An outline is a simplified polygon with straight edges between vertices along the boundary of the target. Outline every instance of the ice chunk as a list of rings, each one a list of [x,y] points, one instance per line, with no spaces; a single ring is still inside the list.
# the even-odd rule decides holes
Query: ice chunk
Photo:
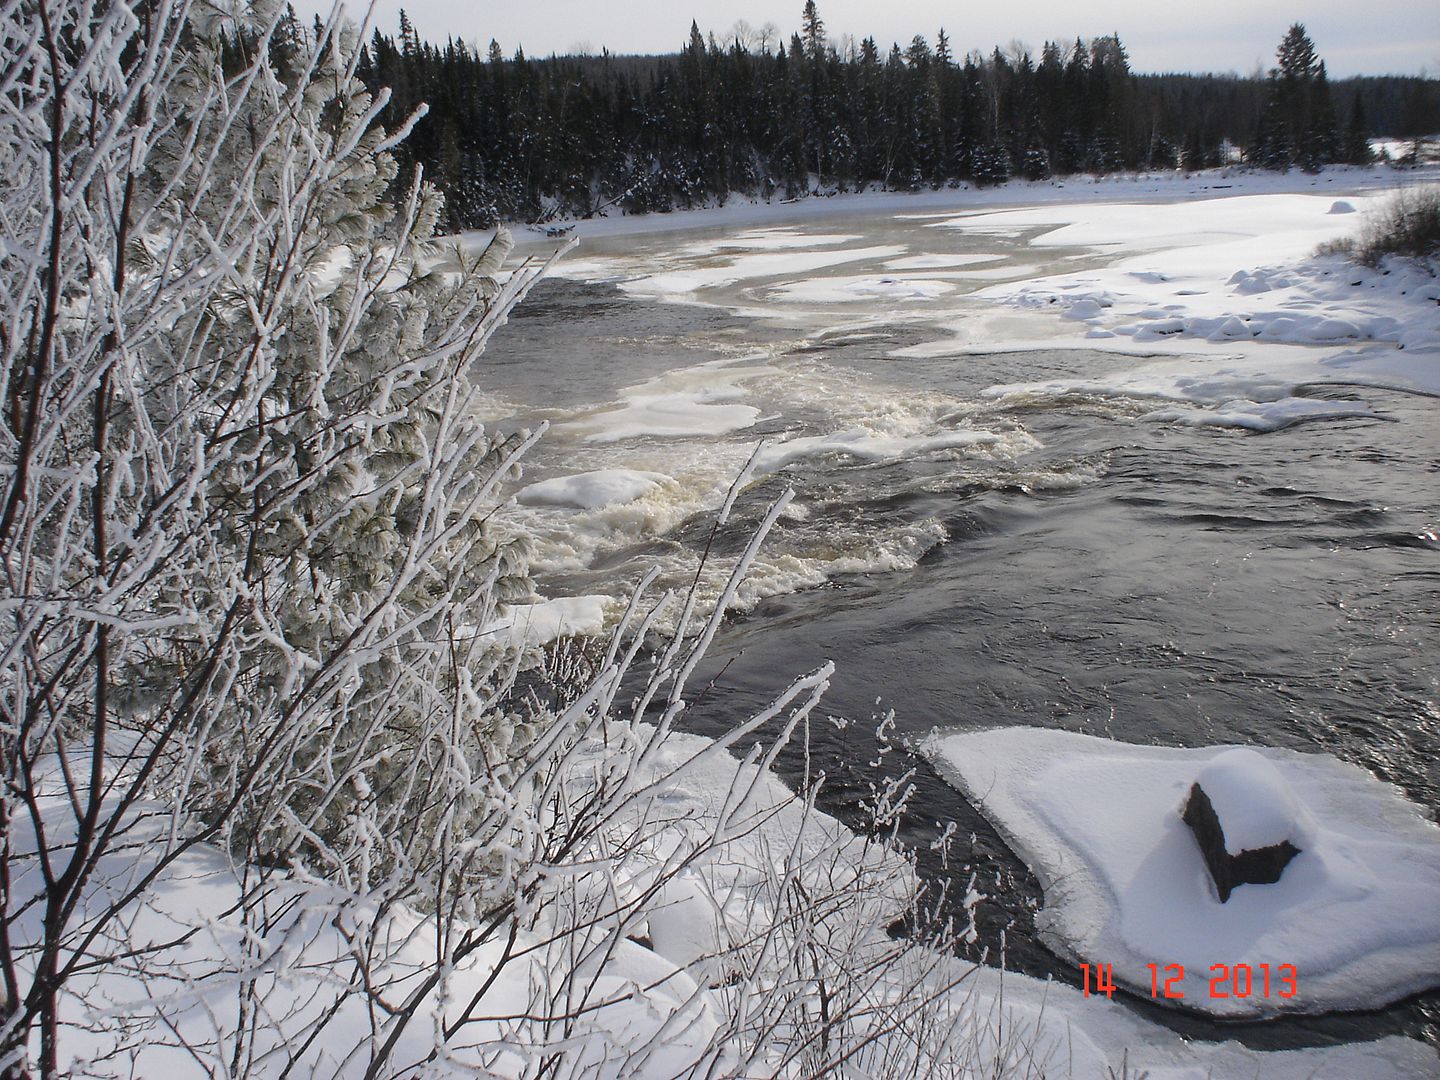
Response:
[[[517,501],[524,505],[567,507],[578,509],[594,509],[604,506],[634,501],[649,492],[658,484],[670,480],[665,474],[625,469],[603,469],[545,480],[526,486],[517,495]]]
[[[1184,1007],[1231,1017],[1378,1007],[1440,983],[1440,830],[1394,788],[1356,766],[1325,755],[1261,748],[1221,761],[1212,775],[1218,797],[1241,842],[1288,832],[1303,837],[1302,849],[1274,885],[1239,889],[1223,905],[1209,886],[1204,859],[1177,811],[1195,778],[1232,748],[1188,749],[1132,745],[1062,731],[1012,728],[934,737],[925,748],[943,772],[983,808],[1042,881],[1046,904],[1035,925],[1054,950],[1090,962],[1111,963],[1116,980],[1149,994],[1149,964],[1184,966]],[[1210,995],[1211,967],[1291,965],[1298,974],[1294,994]],[[1262,757],[1274,773],[1255,764],[1249,753]]]
[[[548,599],[531,604],[511,605],[506,612],[485,626],[482,632],[516,648],[533,648],[566,636],[597,635],[604,629],[606,605],[611,602],[608,597],[595,595]]]
[[[1102,307],[1095,299],[1087,298],[1078,301],[1070,306],[1064,314],[1064,318],[1076,320],[1087,320],[1100,317],[1103,313]]]

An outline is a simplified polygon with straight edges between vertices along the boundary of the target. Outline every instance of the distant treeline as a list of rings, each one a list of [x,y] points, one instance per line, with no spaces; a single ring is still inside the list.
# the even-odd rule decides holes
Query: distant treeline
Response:
[[[738,38],[726,44],[693,28],[689,42],[677,56],[508,58],[494,41],[484,57],[457,40],[438,46],[420,40],[403,13],[398,38],[375,32],[362,57],[361,75],[372,88],[389,87],[393,95],[382,121],[395,126],[423,101],[430,110],[399,151],[404,166],[419,164],[446,195],[449,228],[609,213],[666,211],[722,202],[729,196],[794,197],[813,190],[915,189],[967,182],[982,185],[1078,172],[1210,167],[1236,156],[1273,168],[1368,160],[1367,135],[1413,137],[1440,129],[1440,81],[1413,77],[1362,77],[1330,82],[1301,26],[1290,27],[1269,78],[1192,74],[1136,75],[1118,35],[1045,45],[1037,57],[1017,48],[956,56],[945,33],[882,50],[870,37],[841,53],[829,43],[812,0],[804,7],[803,30],[772,49]]]

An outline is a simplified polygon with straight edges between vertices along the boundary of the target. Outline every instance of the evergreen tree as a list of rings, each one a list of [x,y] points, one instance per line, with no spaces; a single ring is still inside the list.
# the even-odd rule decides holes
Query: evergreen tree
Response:
[[[1352,99],[1351,112],[1341,138],[1339,156],[1341,161],[1351,164],[1369,164],[1373,158],[1369,140],[1369,130],[1363,103],[1358,93]]]
[[[824,24],[819,15],[814,0],[806,0],[802,18],[802,31],[805,55],[813,62],[819,60],[824,54],[826,47],[826,34]]]
[[[1250,155],[1251,160],[1268,168],[1282,170],[1298,164],[1311,172],[1338,158],[1338,142],[1335,120],[1325,68],[1302,24],[1296,23],[1290,27],[1277,50],[1277,65],[1269,74],[1267,98]]]
[[[735,193],[800,195],[815,183],[842,190],[876,183],[896,187],[1127,168],[1214,167],[1225,141],[1247,147],[1249,160],[1277,167],[1315,167],[1340,157],[1362,160],[1354,116],[1357,103],[1380,132],[1425,134],[1437,127],[1433,79],[1351,80],[1333,88],[1304,32],[1287,34],[1271,81],[1211,76],[1136,76],[1117,35],[1045,45],[1035,57],[1013,50],[955,57],[948,34],[885,51],[870,37],[843,58],[829,44],[814,0],[803,9],[797,30],[774,51],[752,50],[743,34],[724,50],[695,21],[683,46],[673,56],[527,59],[519,48],[508,62],[496,41],[477,55],[454,41],[440,49],[419,40],[407,16],[395,38],[377,31],[361,55],[358,70],[371,91],[391,90],[381,123],[398,126],[423,102],[430,112],[394,152],[399,166],[389,196],[401,198],[417,164],[448,195],[441,225],[448,230],[514,219],[645,211],[718,203]],[[1343,140],[1333,115],[1349,117]],[[1005,150],[1003,169],[992,147]]]

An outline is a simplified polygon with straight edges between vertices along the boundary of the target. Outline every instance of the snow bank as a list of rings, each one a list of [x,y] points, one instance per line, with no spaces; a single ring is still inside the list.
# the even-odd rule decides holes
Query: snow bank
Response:
[[[1440,830],[1396,790],[1356,766],[1325,756],[1262,748],[1255,750],[1283,781],[1238,777],[1227,748],[1184,749],[1129,745],[1063,731],[1010,728],[975,733],[936,735],[926,752],[995,822],[1042,881],[1047,904],[1036,923],[1052,948],[1089,963],[1113,964],[1114,977],[1141,995],[1151,994],[1151,965],[1184,965],[1183,1007],[1231,1018],[1372,1008],[1440,984]],[[1256,812],[1256,837],[1299,822],[1303,848],[1274,885],[1243,885],[1222,905],[1213,892],[1199,848],[1179,814],[1191,783],[1200,776],[1222,777],[1229,814]],[[1270,995],[1212,997],[1212,965],[1249,965],[1258,981],[1262,963],[1272,972]],[[1294,966],[1296,993],[1281,997],[1280,965]]]
[[[636,774],[643,785],[685,764],[683,776],[657,796],[650,841],[621,865],[555,867],[579,900],[591,878],[606,898],[641,896],[663,867],[682,868],[647,900],[650,947],[631,937],[605,942],[584,978],[585,1008],[569,1018],[562,1036],[525,1021],[528,1010],[548,1007],[559,968],[576,960],[564,941],[546,943],[546,923],[518,930],[510,947],[504,930],[446,970],[445,986],[420,997],[420,1016],[471,1017],[440,1056],[420,1070],[405,1067],[429,1057],[435,1026],[418,1018],[394,1045],[396,1075],[517,1077],[532,1075],[547,1047],[563,1047],[576,1076],[661,1080],[714,1074],[706,1046],[722,1028],[729,981],[711,963],[718,949],[761,932],[770,916],[764,888],[788,852],[797,854],[797,879],[852,890],[872,919],[870,934],[885,942],[883,918],[911,881],[907,867],[791,794],[772,774],[715,750],[706,738],[673,733]],[[360,1077],[374,1018],[367,998],[348,985],[357,923],[379,923],[371,974],[396,1001],[416,991],[440,951],[432,919],[404,909],[372,911],[333,887],[274,874],[266,888],[269,918],[243,924],[236,911],[242,891],[235,866],[213,849],[198,848],[167,867],[135,906],[124,946],[167,943],[151,961],[167,976],[150,982],[128,964],[105,965],[71,981],[63,1000],[62,1069],[97,1077],[163,1076],[177,1080],[212,1075],[234,1040],[243,998],[259,1012],[248,1032],[250,1076]],[[1121,1004],[1059,985],[937,956],[934,976],[953,986],[934,1007],[944,1013],[943,1040],[970,1053],[976,1075],[1074,1077],[1145,1074],[1153,1080],[1264,1076],[1269,1080],[1423,1080],[1436,1074],[1434,1049],[1407,1038],[1273,1053],[1254,1052],[1234,1042],[1196,1043],[1140,1019]],[[739,826],[736,839],[710,857],[686,861],[686,839],[712,828],[723,813]],[[152,849],[141,843],[99,865],[96,890],[130,881]],[[723,1073],[738,1079],[782,1075],[781,1048]],[[899,1035],[899,1052],[909,1053],[928,1025],[918,1021]],[[190,1056],[182,1039],[204,1048],[218,1040],[219,1054]],[[152,827],[163,850],[164,813]],[[875,994],[887,987],[883,973],[875,978]],[[230,976],[238,962],[248,978]]]
[[[896,350],[896,357],[925,357],[1060,347],[1182,358],[1100,376],[991,387],[990,394],[1087,394],[1167,397],[1190,407],[1151,411],[1145,419],[1271,430],[1305,420],[1366,415],[1366,406],[1355,402],[1316,402],[1296,395],[1297,389],[1318,385],[1371,386],[1440,395],[1440,280],[1433,267],[1394,258],[1373,271],[1339,257],[1314,255],[1317,246],[1355,231],[1353,211],[1377,206],[1380,196],[1277,193],[1204,198],[1182,203],[1083,202],[964,214],[933,221],[932,227],[988,235],[997,229],[1021,230],[1035,250],[1074,246],[1108,258],[1102,266],[995,285],[971,295],[979,300],[1056,313],[1065,319],[1042,338],[1000,340],[967,317],[948,327],[952,337]],[[1292,348],[1298,346],[1344,346],[1345,352]]]
[[[1364,167],[1330,166],[1320,175],[1226,168],[1201,171],[1079,175],[1040,181],[1013,180],[1003,185],[981,188],[968,185],[921,192],[875,190],[793,200],[754,200],[732,195],[724,206],[659,214],[629,215],[617,212],[569,223],[575,236],[586,239],[653,234],[705,228],[737,230],[751,229],[763,239],[764,231],[783,233],[785,226],[795,223],[866,214],[891,214],[913,220],[951,219],[962,211],[996,207],[1095,201],[1166,201],[1229,194],[1320,192],[1341,187],[1347,198],[1354,190],[1387,190],[1403,176],[1407,182],[1427,173],[1411,169],[1400,175],[1386,165]],[[518,242],[535,244],[547,243],[542,232],[518,223],[513,226]],[[479,243],[464,235],[467,250]]]

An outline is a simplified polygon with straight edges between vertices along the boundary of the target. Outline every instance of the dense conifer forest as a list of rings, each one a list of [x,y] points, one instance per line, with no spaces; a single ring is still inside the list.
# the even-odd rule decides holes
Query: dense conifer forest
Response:
[[[721,203],[732,194],[776,199],[878,186],[910,190],[962,183],[985,185],[1083,172],[1210,167],[1240,159],[1272,169],[1369,160],[1368,135],[1411,137],[1432,133],[1440,123],[1440,81],[1413,77],[1363,77],[1331,82],[1302,25],[1289,28],[1269,75],[1135,74],[1119,35],[1045,44],[1036,55],[1019,46],[961,53],[946,32],[885,47],[872,38],[840,44],[830,39],[812,0],[804,6],[800,30],[786,41],[755,33],[722,41],[693,24],[689,41],[677,55],[654,57],[587,56],[532,59],[492,41],[483,55],[463,42],[425,43],[402,13],[398,37],[375,31],[363,54],[360,75],[371,88],[390,87],[393,96],[381,120],[393,128],[423,102],[429,111],[400,150],[403,177],[418,163],[447,196],[447,228],[485,226],[498,219],[534,221],[608,213],[645,213]]]

